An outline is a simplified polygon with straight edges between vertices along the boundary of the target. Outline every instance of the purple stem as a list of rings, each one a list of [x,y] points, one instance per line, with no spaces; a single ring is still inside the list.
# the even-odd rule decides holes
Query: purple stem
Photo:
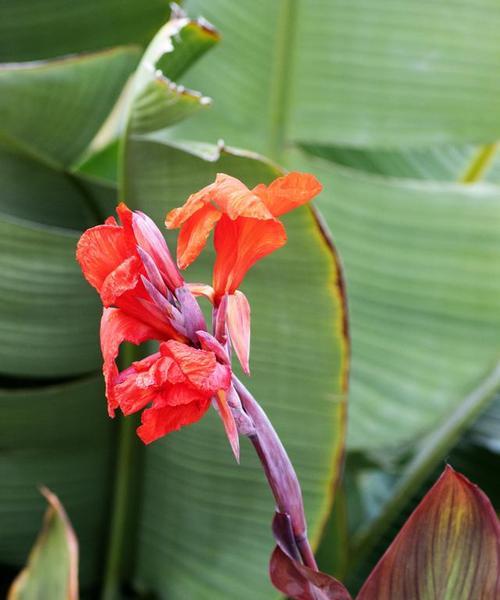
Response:
[[[254,446],[263,468],[276,502],[278,511],[289,515],[295,543],[305,565],[316,571],[318,570],[317,565],[307,535],[306,522],[300,485],[295,471],[286,451],[268,417],[256,400],[237,377],[233,375],[233,383],[241,400],[244,411],[249,415],[253,422],[256,431],[247,436]]]

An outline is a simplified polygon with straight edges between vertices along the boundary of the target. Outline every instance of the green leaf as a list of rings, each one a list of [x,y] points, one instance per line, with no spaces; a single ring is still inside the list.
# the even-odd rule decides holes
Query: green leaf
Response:
[[[308,153],[344,166],[374,174],[378,174],[388,177],[431,180],[438,181],[457,181],[466,170],[477,151],[474,146],[441,146],[411,149],[387,150],[363,150],[340,146],[321,146],[303,145],[303,149]]]
[[[301,166],[314,172],[332,194],[317,201],[336,237],[346,270],[353,340],[353,376],[350,395],[350,448],[373,449],[411,442],[433,428],[470,390],[479,385],[486,371],[496,363],[500,330],[498,303],[500,280],[500,242],[496,233],[500,223],[500,210],[497,187],[485,184],[464,186],[457,184],[381,178],[339,167],[322,160],[301,157]]]
[[[158,32],[145,53],[134,79],[134,96],[130,109],[128,120],[128,134],[143,134],[166,128],[190,116],[202,108],[210,105],[210,99],[176,84],[171,79],[180,75],[200,56],[218,42],[218,34],[209,26],[202,23],[181,18],[170,21]]]
[[[37,488],[41,483],[56,491],[67,510],[75,529],[81,547],[81,584],[85,586],[95,583],[101,571],[101,556],[107,525],[107,511],[112,462],[112,422],[107,418],[101,375],[63,384],[33,388],[0,390],[0,406],[2,413],[0,424],[0,436],[2,443],[0,454],[0,479],[3,483],[0,490],[0,563],[19,567],[23,564],[39,525],[41,506]],[[57,598],[49,595],[43,598]]]
[[[285,143],[336,144],[361,147],[394,147],[450,143],[495,141],[500,135],[500,110],[496,102],[500,89],[496,73],[500,66],[500,57],[495,51],[500,20],[500,9],[489,0],[465,3],[460,0],[449,0],[444,7],[439,3],[416,4],[412,1],[325,0],[312,3],[305,0],[270,2],[235,3],[230,0],[188,0],[188,9],[207,17],[224,35],[224,42],[205,62],[190,73],[185,83],[214,97],[214,108],[210,115],[201,115],[181,128],[178,138],[214,141],[220,137],[230,144],[276,155]]]
[[[70,600],[78,600],[78,543],[70,522],[57,496],[45,488],[41,489],[49,505],[44,517],[42,529],[31,551],[27,565],[13,583],[8,596],[8,600],[36,600],[40,598],[58,598]]]
[[[44,59],[66,54],[98,50],[124,44],[146,44],[160,25],[168,19],[170,12],[170,4],[165,0],[149,0],[145,2],[138,0],[88,0],[83,3],[77,3],[72,0],[25,0],[21,2],[14,0],[3,0],[1,7],[0,30],[0,62]]]
[[[375,469],[352,469],[351,474],[358,478],[359,491],[366,502],[374,489],[374,485],[378,482],[382,484],[378,498],[371,502],[373,514],[360,526],[352,537],[352,557],[354,562],[359,563],[372,548],[375,543],[390,530],[394,523],[426,482],[429,476],[456,445],[464,434],[490,403],[495,392],[500,385],[500,363],[483,379],[481,384],[461,401],[454,410],[447,413],[440,424],[417,444],[412,455],[401,468],[393,468],[392,477]]]
[[[0,294],[3,300],[0,316],[0,329],[3,342],[0,348],[1,372],[10,375],[36,377],[56,377],[88,372],[98,367],[100,360],[98,340],[98,323],[100,308],[95,295],[83,279],[75,258],[75,247],[79,234],[75,231],[28,221],[0,212]],[[63,177],[58,180],[57,175],[41,168],[33,170],[33,176],[39,176],[40,187],[36,190],[39,197],[33,196],[30,187],[36,179],[20,180],[12,199],[22,192],[24,200],[23,210],[33,207],[31,216],[35,217],[42,207],[53,201],[49,194],[67,191],[65,201],[74,206],[81,202],[79,195]],[[72,220],[79,212],[66,211]],[[7,185],[6,199],[12,188]],[[21,164],[19,173],[23,172],[25,165]],[[29,189],[23,191],[24,182]]]
[[[135,47],[120,47],[94,54],[70,57],[44,62],[4,65],[0,67],[0,138],[45,162],[54,165],[70,165],[84,151],[113,107],[127,79],[138,62],[140,51]]]
[[[284,218],[290,240],[287,247],[254,267],[242,287],[252,306],[252,343],[250,388],[265,408],[290,454],[302,484],[312,538],[317,541],[330,507],[332,483],[338,477],[344,437],[345,341],[343,329],[344,307],[338,284],[338,267],[311,211],[303,207]],[[267,562],[272,546],[269,524],[273,513],[273,503],[256,457],[247,443],[242,449],[241,467],[235,465],[218,418],[213,413],[197,424],[154,444],[146,449],[144,491],[139,524],[139,540],[136,579],[142,586],[173,598],[273,598],[267,574]],[[124,195],[132,206],[141,208],[161,223],[168,210],[184,202],[189,194],[210,182],[218,171],[230,173],[252,186],[259,182],[267,182],[280,174],[277,168],[257,156],[227,149],[199,148],[192,152],[164,143],[158,137],[154,140],[132,140],[126,154]],[[188,281],[209,281],[213,255],[204,254],[187,272]]]
[[[488,499],[480,489],[448,466],[442,476],[421,502],[369,577],[356,600],[393,600],[397,598],[458,600],[472,598],[496,598],[500,593],[500,581],[498,574],[500,567],[500,526],[496,515]]]

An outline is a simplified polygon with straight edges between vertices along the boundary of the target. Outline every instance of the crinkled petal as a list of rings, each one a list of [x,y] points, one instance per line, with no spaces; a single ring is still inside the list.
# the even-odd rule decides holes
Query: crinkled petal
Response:
[[[101,290],[101,298],[104,306],[108,307],[116,303],[119,298],[127,292],[136,289],[140,281],[140,277],[142,269],[142,261],[135,255],[127,258],[108,275],[104,281]]]
[[[193,423],[201,419],[208,409],[210,405],[210,399],[205,397],[200,397],[198,400],[176,406],[172,406],[168,405],[159,407],[152,407],[143,411],[141,421],[141,425],[137,430],[137,434],[144,443],[148,444],[165,435],[182,427]]]
[[[249,366],[250,344],[250,305],[245,295],[241,291],[237,290],[232,294],[228,295],[226,311],[226,322],[230,339],[243,370],[246,374],[250,373]]]
[[[308,202],[321,192],[322,186],[320,182],[311,174],[296,172],[291,172],[284,176],[276,179],[267,187],[261,184],[252,190],[253,193],[260,197],[272,214],[277,217],[290,211]]]
[[[215,229],[214,243],[217,255],[214,267],[213,286],[215,290],[216,298],[220,298],[224,293],[232,294],[240,285],[246,273],[256,262],[284,245],[287,239],[285,228],[279,220],[261,220],[241,217],[234,221],[223,215]]]
[[[105,308],[102,315],[100,331],[101,349],[104,360],[103,371],[106,387],[106,395],[108,402],[108,413],[112,417],[119,404],[114,393],[115,384],[118,376],[118,370],[115,362],[122,342],[127,341],[137,345],[145,341],[156,337],[156,332],[153,328],[134,318],[128,315],[121,310],[116,308]]]
[[[162,354],[171,356],[177,363],[185,376],[194,387],[201,392],[207,394],[212,395],[221,389],[228,389],[231,383],[231,372],[229,366],[217,363],[215,353],[204,350],[197,349],[172,340],[170,340],[160,345],[160,350]]]
[[[190,217],[183,225],[179,234],[177,248],[177,265],[182,269],[186,268],[197,258],[204,247],[211,231],[222,215],[215,207],[210,204],[206,204]]]
[[[114,390],[114,394],[120,408],[125,415],[129,415],[145,407],[148,403],[160,401],[170,383],[178,383],[186,380],[176,363],[169,357],[164,357],[158,352],[140,361],[133,363],[131,367],[120,373],[117,378]]]

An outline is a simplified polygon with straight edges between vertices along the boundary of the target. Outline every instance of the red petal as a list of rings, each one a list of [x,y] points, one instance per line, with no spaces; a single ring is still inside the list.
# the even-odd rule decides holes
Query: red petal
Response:
[[[322,185],[312,174],[292,172],[275,180],[267,187],[261,184],[252,190],[255,194],[259,196],[273,215],[277,217],[290,211],[299,206],[308,202],[322,191]]]
[[[448,466],[438,481],[427,494],[415,510],[368,578],[358,596],[358,600],[390,600],[408,598],[415,600],[434,598],[467,598],[481,600],[500,598],[500,526],[492,505],[481,490]]]
[[[114,411],[118,406],[118,402],[114,394],[114,389],[118,372],[115,362],[118,355],[119,347],[123,341],[128,341],[137,345],[149,339],[154,339],[156,336],[156,330],[128,315],[119,309],[113,308],[105,308],[102,315],[100,332],[101,348],[104,360],[103,370],[106,386],[106,394],[108,401],[108,412],[110,416],[114,416]]]
[[[232,294],[238,288],[246,273],[257,261],[281,247],[286,243],[286,233],[283,224],[276,220],[261,220],[241,217],[234,221],[224,215],[216,225],[214,241],[217,257],[215,263],[213,281],[216,297],[220,297],[225,293]]]
[[[231,382],[231,372],[229,366],[218,364],[214,353],[203,350],[196,349],[179,342],[170,339],[168,342],[161,344],[160,351],[165,355],[170,355],[177,363],[183,373],[193,386],[203,393],[211,396],[221,389],[228,389]]]
[[[76,257],[88,282],[100,292],[102,286],[106,278],[123,262],[131,255],[130,248],[123,231],[123,227],[109,224],[94,227],[84,232],[78,241]]]
[[[206,412],[210,405],[210,398],[201,398],[187,404],[183,404],[179,406],[163,406],[159,408],[154,407],[144,410],[142,414],[141,425],[137,430],[137,434],[144,443],[148,444],[157,439],[173,431],[177,430],[183,426],[191,424],[199,420]]]
[[[160,353],[156,353],[140,361],[134,362],[131,367],[120,373],[116,380],[114,391],[115,398],[124,414],[128,415],[142,409],[149,403],[161,399],[165,389],[171,382],[186,381],[174,360],[168,357],[162,357]]]
[[[230,443],[233,453],[238,464],[240,459],[239,446],[239,438],[238,431],[234,417],[227,403],[225,391],[221,390],[215,396],[219,411],[219,413],[225,429],[226,434]]]
[[[182,269],[186,268],[197,258],[204,247],[211,231],[221,216],[220,212],[210,204],[207,204],[194,214],[183,224],[179,234],[177,249],[177,265]]]
[[[226,314],[226,320],[229,336],[235,351],[243,370],[246,374],[250,374],[249,365],[250,343],[250,306],[246,297],[243,293],[237,290],[234,294],[228,295]]]
[[[129,257],[114,269],[106,278],[103,283],[101,290],[101,298],[104,306],[110,306],[116,303],[120,296],[131,290],[135,290],[139,283],[142,269],[142,261],[135,255]]]

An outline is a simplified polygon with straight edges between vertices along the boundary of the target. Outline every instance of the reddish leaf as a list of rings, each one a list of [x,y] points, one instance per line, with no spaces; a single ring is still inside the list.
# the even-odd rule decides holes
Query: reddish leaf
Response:
[[[304,565],[299,559],[300,554],[293,531],[291,520],[288,514],[276,512],[273,522],[273,532],[278,545],[273,552],[270,562],[270,577],[273,584],[276,588],[294,600],[351,600],[350,594],[342,584],[329,575],[312,569]]]
[[[487,497],[479,488],[448,466],[437,482],[418,506],[368,578],[356,600],[429,600],[433,599],[454,600],[494,600],[500,598],[500,526],[496,515]]]

